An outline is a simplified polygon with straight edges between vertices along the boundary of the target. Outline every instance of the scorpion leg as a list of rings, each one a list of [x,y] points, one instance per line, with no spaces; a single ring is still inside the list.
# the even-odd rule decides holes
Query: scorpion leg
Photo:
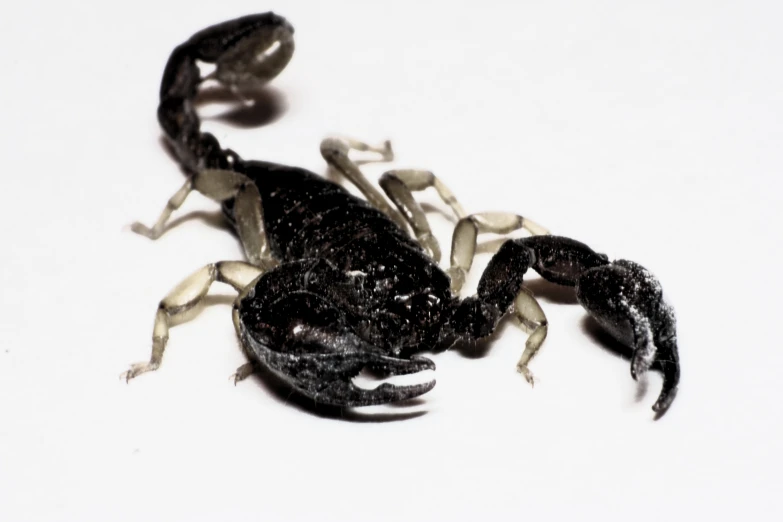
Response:
[[[178,285],[165,297],[161,300],[156,315],[153,330],[153,345],[150,361],[133,364],[123,375],[127,382],[144,373],[158,369],[160,365],[168,339],[168,335],[171,319],[195,307],[206,295],[212,283],[216,281],[225,283],[240,291],[246,287],[256,278],[262,274],[263,270],[248,263],[235,261],[223,261],[205,266],[192,274]]]
[[[131,230],[136,233],[144,236],[150,239],[155,240],[159,238],[165,230],[165,226],[174,211],[179,209],[193,188],[193,183],[192,179],[188,179],[184,185],[169,199],[164,209],[160,215],[154,226],[150,228],[139,222],[134,222],[131,226]]]
[[[434,187],[443,201],[451,207],[458,219],[465,217],[464,210],[448,187],[430,171],[406,169],[389,171],[383,174],[379,182],[385,193],[397,207],[413,230],[415,237],[430,255],[437,264],[440,260],[441,252],[437,240],[432,234],[426,215],[421,207],[412,195],[412,191],[419,191]]]
[[[383,196],[367,179],[358,167],[359,163],[350,159],[349,154],[351,149],[359,151],[377,153],[381,155],[381,162],[393,161],[393,153],[390,142],[386,141],[383,146],[377,147],[356,140],[341,138],[327,138],[322,141],[320,147],[322,156],[330,166],[344,175],[353,184],[357,187],[371,205],[386,214],[404,230],[407,230],[407,224],[397,211],[392,208]]]
[[[528,368],[529,362],[536,354],[546,338],[548,331],[548,322],[542,308],[529,289],[522,287],[514,302],[514,310],[521,327],[529,334],[524,351],[517,364],[517,371],[522,374],[529,384],[534,385],[534,377]]]
[[[187,181],[183,186],[169,201],[154,226],[149,228],[139,222],[133,223],[131,227],[134,232],[154,240],[161,236],[173,211],[181,206],[190,192],[194,189],[217,202],[234,198],[237,231],[248,259],[254,265],[271,268],[277,263],[272,257],[264,225],[260,194],[254,183],[242,174],[227,170],[203,170]]]
[[[237,368],[237,369],[231,377],[233,380],[235,385],[252,375],[255,374],[257,369],[255,364],[253,362],[249,362],[244,364]]]
[[[531,220],[512,213],[488,212],[474,214],[460,219],[455,228],[452,239],[451,266],[448,271],[451,281],[452,292],[458,294],[464,283],[466,276],[472,265],[475,255],[478,234],[484,233],[507,234],[520,229],[525,229],[534,235],[548,235],[550,231]]]

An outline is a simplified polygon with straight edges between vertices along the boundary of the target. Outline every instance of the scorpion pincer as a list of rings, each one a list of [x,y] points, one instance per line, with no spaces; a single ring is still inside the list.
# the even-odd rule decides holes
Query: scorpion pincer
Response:
[[[249,362],[236,370],[236,382],[265,366],[294,389],[318,403],[350,407],[411,399],[432,389],[434,381],[404,387],[385,383],[373,389],[358,388],[352,381],[364,367],[387,377],[434,369],[433,362],[417,354],[492,335],[502,317],[513,312],[530,334],[517,368],[531,384],[534,380],[527,365],[546,338],[548,325],[544,312],[522,281],[528,268],[553,283],[575,287],[579,303],[613,336],[633,350],[631,372],[635,379],[652,367],[660,369],[665,380],[653,410],[665,412],[676,394],[679,372],[674,313],[664,300],[660,284],[648,271],[631,261],[612,261],[572,238],[552,236],[537,223],[516,214],[489,212],[467,215],[448,188],[428,170],[393,170],[384,174],[379,182],[388,200],[366,179],[348,153],[354,150],[377,154],[380,162],[394,157],[389,142],[376,146],[349,139],[325,139],[320,146],[324,160],[359,189],[366,199],[353,196],[346,189],[304,169],[261,161],[243,160],[236,152],[221,147],[214,135],[202,131],[193,100],[201,84],[211,79],[234,91],[270,82],[288,63],[294,50],[292,25],[278,15],[268,13],[237,18],[200,31],[172,52],[163,75],[157,116],[166,137],[189,177],[184,186],[172,197],[152,229],[135,222],[133,231],[157,240],[172,213],[193,189],[220,203],[240,240],[248,261],[222,261],[205,266],[186,279],[159,303],[154,325],[152,355],[148,362],[134,364],[124,375],[127,380],[159,367],[168,338],[170,320],[199,303],[214,281],[230,284],[238,293],[232,312],[235,327]],[[449,270],[439,268],[440,250],[414,192],[433,187],[458,218],[453,237]],[[532,236],[506,240],[491,260],[480,281],[476,295],[460,300],[458,294],[473,260],[479,233],[506,234],[523,228]],[[203,77],[198,63],[214,64],[214,70]]]

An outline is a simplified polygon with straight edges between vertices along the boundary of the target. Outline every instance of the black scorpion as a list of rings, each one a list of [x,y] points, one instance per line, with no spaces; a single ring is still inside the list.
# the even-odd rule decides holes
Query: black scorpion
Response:
[[[352,381],[364,367],[387,377],[435,368],[431,361],[416,354],[460,342],[489,337],[503,317],[513,311],[531,334],[517,369],[532,383],[527,365],[545,338],[548,326],[542,308],[523,286],[523,275],[531,268],[550,282],[575,287],[579,304],[621,343],[633,350],[631,372],[634,380],[653,366],[663,371],[663,388],[652,410],[663,413],[673,400],[680,379],[674,314],[663,298],[660,284],[646,269],[631,261],[613,261],[570,238],[553,236],[530,220],[509,213],[466,214],[449,190],[431,172],[410,170],[387,171],[379,182],[396,209],[365,179],[348,154],[351,149],[380,154],[381,162],[392,158],[389,142],[377,148],[352,140],[326,139],[320,147],[325,160],[360,189],[367,199],[356,198],[342,187],[303,169],[260,161],[248,161],[220,145],[214,136],[202,131],[193,101],[202,82],[214,80],[234,91],[268,82],[286,66],[294,50],[292,26],[273,12],[234,19],[202,30],[171,52],[163,77],[157,118],[179,161],[190,175],[184,187],[172,197],[153,229],[137,223],[132,230],[154,239],[160,236],[170,215],[193,189],[221,203],[240,239],[249,262],[221,262],[208,265],[190,276],[161,301],[155,320],[151,361],[133,365],[124,375],[127,380],[159,367],[166,344],[171,317],[197,305],[215,280],[230,284],[240,293],[233,307],[234,324],[249,362],[238,369],[234,380],[240,381],[262,366],[272,370],[295,390],[319,403],[350,407],[385,403],[417,397],[433,388],[434,382],[401,387],[385,383],[372,390],[358,387]],[[410,192],[434,187],[459,218],[454,234],[449,271],[439,269],[440,252],[423,212]],[[504,242],[484,272],[475,295],[462,300],[456,296],[472,263],[478,233],[506,233],[522,227],[534,235]],[[203,77],[197,62],[215,65],[214,71]]]

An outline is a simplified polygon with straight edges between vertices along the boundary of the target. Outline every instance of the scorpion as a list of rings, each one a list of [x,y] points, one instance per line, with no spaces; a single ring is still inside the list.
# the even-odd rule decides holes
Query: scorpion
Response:
[[[384,173],[378,184],[394,206],[365,178],[350,151],[377,154],[382,162],[394,158],[389,141],[377,147],[352,139],[325,138],[319,149],[327,163],[359,189],[365,200],[351,194],[346,188],[301,168],[243,159],[201,128],[194,100],[201,84],[212,79],[239,95],[239,88],[263,85],[279,74],[294,54],[293,27],[282,17],[271,12],[246,16],[208,27],[174,49],[163,72],[157,116],[168,143],[189,177],[169,201],[153,228],[134,222],[131,230],[154,240],[161,236],[171,215],[194,189],[219,203],[242,244],[248,261],[223,261],[210,264],[193,273],[161,300],[155,317],[150,361],[134,364],[123,375],[127,381],[160,367],[172,319],[199,304],[215,281],[231,285],[238,293],[231,314],[242,349],[249,360],[233,374],[235,384],[265,367],[296,391],[320,404],[351,408],[411,399],[432,390],[435,381],[403,386],[385,382],[371,390],[357,386],[352,380],[365,368],[383,377],[434,370],[434,362],[418,354],[462,342],[489,338],[502,318],[512,312],[530,335],[516,369],[533,384],[528,364],[546,338],[548,323],[542,308],[523,284],[523,277],[530,268],[548,281],[575,288],[578,303],[619,342],[632,350],[631,375],[636,380],[653,366],[663,374],[662,389],[652,409],[665,413],[676,395],[680,371],[673,309],[664,300],[660,283],[648,270],[629,260],[612,260],[574,239],[551,235],[545,228],[524,217],[512,213],[489,212],[467,215],[445,183],[426,170],[394,170]],[[414,192],[433,188],[458,219],[453,235],[449,269],[439,268],[440,249]],[[459,293],[473,261],[479,233],[507,234],[524,228],[531,235],[504,241],[483,272],[475,295],[460,300]],[[203,76],[198,62],[215,65],[212,72]]]

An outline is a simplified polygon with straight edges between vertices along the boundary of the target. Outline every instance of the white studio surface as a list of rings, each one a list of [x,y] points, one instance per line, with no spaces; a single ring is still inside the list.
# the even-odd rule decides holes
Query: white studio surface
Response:
[[[0,53],[3,65],[2,158],[2,287],[0,337],[0,519],[4,521],[113,520],[629,520],[782,520],[783,423],[780,335],[783,132],[782,3],[585,1],[445,3],[418,2],[301,2],[18,3],[0,8]],[[448,184],[468,211],[513,210],[611,256],[640,262],[658,276],[677,314],[682,376],[679,395],[668,413],[656,422],[651,408],[660,388],[660,376],[652,373],[646,393],[630,377],[629,362],[609,353],[585,329],[585,313],[566,292],[532,281],[550,321],[549,338],[530,367],[538,380],[533,390],[514,369],[526,337],[509,320],[488,350],[472,356],[452,351],[434,355],[438,385],[415,405],[375,407],[336,420],[296,407],[258,378],[233,386],[228,377],[243,362],[230,319],[231,288],[214,285],[210,305],[194,321],[174,327],[161,370],[126,384],[118,379],[129,364],[149,357],[152,322],[159,299],[195,268],[223,259],[242,259],[239,243],[220,226],[218,205],[194,194],[175,217],[188,216],[154,242],[129,232],[131,221],[152,223],[184,177],[163,148],[155,115],[160,76],[170,51],[200,28],[241,15],[272,10],[285,16],[296,28],[297,51],[288,67],[267,89],[281,109],[271,118],[262,109],[232,118],[239,104],[226,98],[204,109],[207,129],[245,158],[264,159],[326,172],[317,145],[327,135],[347,135],[375,143],[391,138],[399,159],[392,166],[430,168]],[[446,253],[452,225],[435,211],[432,220]],[[477,261],[463,296],[473,291],[488,255]],[[378,164],[365,168],[373,180],[390,166]],[[424,201],[443,208],[432,193]]]

